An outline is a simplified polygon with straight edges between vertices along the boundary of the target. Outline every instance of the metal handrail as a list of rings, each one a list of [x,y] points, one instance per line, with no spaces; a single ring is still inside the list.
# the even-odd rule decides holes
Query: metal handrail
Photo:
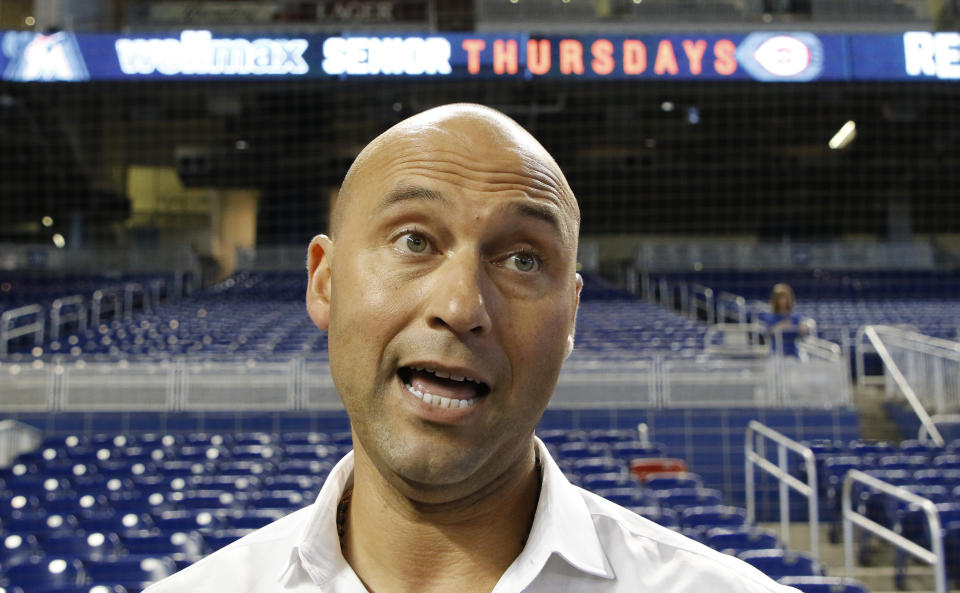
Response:
[[[698,312],[703,309],[707,324],[712,324],[716,321],[713,291],[711,288],[696,283],[690,284],[690,313],[692,318],[699,319]]]
[[[44,327],[43,308],[37,304],[31,304],[3,312],[0,316],[0,356],[8,353],[9,342],[19,337],[34,334],[35,345],[42,345],[44,338]],[[15,320],[31,315],[37,315],[36,321],[17,327],[12,327]]]
[[[812,336],[805,336],[796,342],[798,352],[833,362],[839,361],[843,359],[843,354],[840,345],[824,339]]]
[[[740,323],[716,323],[707,328],[704,334],[703,348],[705,353],[728,352],[734,352],[732,349],[719,347],[712,342],[718,334],[742,334],[746,336],[762,336],[766,334],[767,328],[761,324],[755,323],[744,324]],[[769,347],[761,343],[758,338],[751,346],[747,340],[742,349],[734,353],[741,354],[751,354],[759,356],[765,356],[769,354]]]
[[[931,418],[934,425],[941,424],[960,424],[960,414],[933,414]],[[922,442],[926,442],[929,436],[926,426],[921,425],[918,431],[918,440]]]
[[[785,545],[789,544],[790,523],[789,508],[789,488],[808,498],[808,507],[810,531],[810,551],[813,556],[819,558],[819,506],[816,461],[813,450],[755,420],[751,420],[748,425],[745,438],[745,476],[747,516],[749,524],[755,523],[756,514],[754,465],[772,476],[779,482],[779,505],[781,529],[781,537]],[[806,472],[806,482],[802,482],[789,473],[787,463],[787,450],[799,454],[803,459]],[[763,437],[777,444],[778,463],[774,464],[761,453],[765,442],[758,437]]]
[[[717,319],[722,323],[728,322],[731,318],[728,313],[733,313],[732,319],[737,323],[742,324],[747,323],[748,319],[746,304],[746,299],[739,295],[725,291],[721,291],[717,297]]]
[[[853,533],[854,524],[880,537],[888,542],[934,567],[936,588],[936,593],[947,593],[944,551],[940,520],[935,503],[906,489],[886,482],[856,469],[851,469],[844,477],[842,493],[842,511],[845,563],[847,576],[853,577],[855,563]],[[888,495],[921,507],[926,516],[930,532],[931,549],[927,549],[913,541],[855,511],[852,505],[852,487],[854,482],[858,482]]]
[[[61,327],[66,324],[75,321],[79,323],[79,331],[82,332],[87,329],[87,309],[85,300],[82,295],[74,295],[67,297],[59,298],[53,301],[50,314],[51,320],[50,337],[54,340],[59,339]],[[62,308],[73,306],[77,309],[71,314],[66,314],[62,313]]]
[[[892,379],[898,386],[925,428],[927,432],[937,445],[945,445],[944,439],[907,380],[896,363],[878,334],[878,326],[867,326],[862,328],[864,334],[876,350]]]

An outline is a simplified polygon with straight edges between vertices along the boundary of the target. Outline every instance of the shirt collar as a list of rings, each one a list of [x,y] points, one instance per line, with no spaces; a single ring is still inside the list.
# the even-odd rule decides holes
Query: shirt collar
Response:
[[[540,573],[552,554],[556,553],[574,568],[598,577],[615,578],[613,571],[606,557],[590,512],[579,490],[569,482],[542,442],[536,437],[535,444],[538,450],[542,468],[542,483],[536,512],[527,543],[520,555],[507,572],[514,572],[511,581],[524,581],[522,589]],[[354,454],[350,451],[331,471],[313,505],[312,511],[299,536],[288,561],[279,577],[281,583],[290,584],[295,578],[298,565],[316,585],[322,585],[351,570],[342,554],[337,528],[337,508],[344,492],[353,482]]]
[[[540,496],[528,542],[520,556],[541,568],[555,552],[574,568],[598,577],[611,578],[615,576],[601,544],[593,519],[580,490],[571,484],[551,456],[545,445],[537,437],[536,442],[541,461],[543,474]]]
[[[353,484],[354,454],[352,450],[340,460],[331,471],[312,506],[311,512],[298,537],[287,564],[279,577],[280,582],[289,584],[296,579],[296,567],[301,567],[315,584],[321,585],[351,569],[342,554],[337,525],[337,509],[344,493]]]

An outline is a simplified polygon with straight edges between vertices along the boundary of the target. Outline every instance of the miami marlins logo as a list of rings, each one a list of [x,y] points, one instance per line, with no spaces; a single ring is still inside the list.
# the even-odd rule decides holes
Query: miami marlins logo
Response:
[[[29,32],[7,32],[2,38],[2,48],[4,53],[10,60],[3,74],[4,80],[19,81],[83,81],[89,79],[89,74],[74,34],[67,32],[59,32],[47,35]]]

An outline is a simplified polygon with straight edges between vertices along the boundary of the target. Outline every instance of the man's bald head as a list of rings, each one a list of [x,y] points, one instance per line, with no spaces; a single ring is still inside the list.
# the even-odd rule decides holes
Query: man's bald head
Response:
[[[505,174],[517,176],[518,186],[527,186],[530,192],[551,196],[569,220],[574,242],[579,230],[580,212],[574,195],[557,163],[545,148],[517,122],[497,110],[477,104],[457,103],[433,108],[401,121],[370,142],[357,157],[346,174],[332,214],[331,235],[336,238],[344,216],[357,192],[363,191],[369,176],[388,173],[392,167],[428,153],[437,153],[438,159],[442,161],[444,152],[450,151],[469,154],[480,171],[477,181],[487,181],[481,178],[484,172],[501,180]]]

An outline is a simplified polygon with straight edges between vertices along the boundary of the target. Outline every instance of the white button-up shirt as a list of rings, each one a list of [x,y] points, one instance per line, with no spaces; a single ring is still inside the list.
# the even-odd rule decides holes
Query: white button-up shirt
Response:
[[[545,446],[537,440],[543,465],[543,481],[535,517],[525,548],[503,574],[492,593],[702,593],[797,593],[795,589],[779,585],[751,566],[731,556],[716,551],[571,484],[549,454]],[[354,460],[351,452],[338,463],[324,484],[315,503],[247,535],[176,574],[146,589],[144,593],[270,593],[291,592],[368,593],[342,554],[336,526],[337,506],[346,488],[352,484]]]

